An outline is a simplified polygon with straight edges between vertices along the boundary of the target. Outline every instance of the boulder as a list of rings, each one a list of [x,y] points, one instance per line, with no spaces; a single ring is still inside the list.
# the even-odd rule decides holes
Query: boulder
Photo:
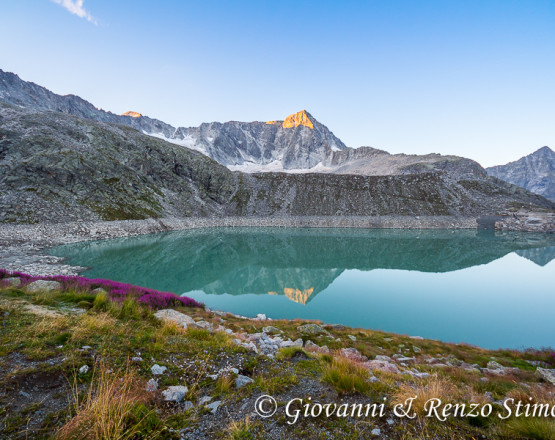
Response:
[[[81,374],[85,374],[89,371],[89,367],[87,365],[83,365],[79,370],[80,375]]]
[[[251,378],[243,375],[237,375],[235,382],[235,385],[237,389],[239,389],[255,381]]]
[[[538,367],[536,371],[537,375],[546,381],[551,383],[551,384],[555,385],[555,369],[547,369],[539,367]]]
[[[195,322],[194,325],[195,326],[198,328],[206,330],[210,332],[212,331],[212,326],[209,322],[202,320],[201,321]]]
[[[376,355],[375,360],[381,361],[392,362],[392,358],[388,356],[384,355]]]
[[[369,370],[378,370],[391,373],[396,373],[397,375],[400,371],[396,365],[386,361],[372,360],[362,363],[364,364],[360,364],[365,368]]]
[[[305,351],[306,350],[312,352],[323,354],[329,354],[330,350],[327,346],[320,346],[316,344],[309,340],[304,344]]]
[[[27,292],[33,293],[42,291],[46,291],[61,290],[62,288],[62,284],[56,281],[42,280],[38,280],[28,284],[25,288]]]
[[[91,291],[91,293],[96,295],[101,294],[107,295],[108,293],[105,289],[101,288],[96,288]]]
[[[353,348],[342,348],[340,351],[341,356],[345,357],[353,361],[358,362],[364,362],[368,361],[368,358],[360,353],[357,349]]]
[[[179,385],[181,386],[171,386],[166,389],[167,390],[161,391],[165,401],[172,402],[180,402],[184,398],[188,391],[188,387]]]
[[[180,326],[186,329],[190,325],[195,324],[194,320],[189,316],[172,309],[163,309],[158,311],[154,315],[155,317],[163,321],[170,322],[174,322]]]
[[[314,336],[322,334],[327,334],[327,331],[323,329],[320,325],[312,323],[308,323],[297,327],[297,329],[301,334],[305,335]]]
[[[281,331],[277,328],[273,326],[267,326],[262,329],[264,333],[272,334],[276,334],[280,332]]]

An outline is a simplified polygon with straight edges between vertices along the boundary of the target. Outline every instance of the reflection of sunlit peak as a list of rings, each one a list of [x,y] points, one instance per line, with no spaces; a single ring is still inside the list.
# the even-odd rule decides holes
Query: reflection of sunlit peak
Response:
[[[269,291],[268,294],[271,295],[278,295],[278,293],[273,291]]]
[[[301,304],[306,304],[309,298],[315,290],[312,286],[311,288],[303,290],[302,291],[298,289],[294,288],[284,288],[284,292],[285,296],[291,300]]]

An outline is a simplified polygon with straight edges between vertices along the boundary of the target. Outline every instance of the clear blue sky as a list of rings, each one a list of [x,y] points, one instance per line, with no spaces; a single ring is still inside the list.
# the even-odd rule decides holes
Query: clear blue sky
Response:
[[[61,94],[74,93],[109,111],[120,113],[131,109],[176,125],[192,126],[209,121],[283,119],[286,115],[305,108],[350,146],[368,145],[393,152],[457,154],[470,157],[487,166],[517,159],[544,145],[555,147],[555,0],[487,1],[458,0],[293,1],[189,1],[85,0],[79,8],[80,0],[5,0],[0,3],[0,67]]]

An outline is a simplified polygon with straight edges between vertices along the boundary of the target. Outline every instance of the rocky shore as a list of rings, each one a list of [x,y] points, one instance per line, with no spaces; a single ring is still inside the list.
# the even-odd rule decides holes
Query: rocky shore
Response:
[[[229,227],[362,228],[407,229],[474,229],[485,226],[501,230],[540,232],[554,233],[555,229],[555,213],[515,213],[509,216],[497,217],[485,220],[471,217],[435,216],[384,216],[368,217],[356,216],[242,217],[201,217],[136,220],[104,221],[25,224],[0,224],[0,267],[9,270],[17,270],[35,275],[74,274],[81,272],[84,268],[65,264],[61,258],[48,255],[44,250],[54,246],[84,241],[98,240],[199,228]]]
[[[198,228],[219,227],[304,227],[327,228],[380,228],[443,229],[473,229],[477,227],[476,218],[443,216],[429,217],[389,216],[379,217],[341,217],[261,217],[175,218],[139,220],[83,222],[24,224],[0,224],[0,266],[9,270],[16,270],[36,275],[77,274],[85,268],[63,264],[63,259],[45,254],[44,250],[54,246],[82,241],[106,239]]]

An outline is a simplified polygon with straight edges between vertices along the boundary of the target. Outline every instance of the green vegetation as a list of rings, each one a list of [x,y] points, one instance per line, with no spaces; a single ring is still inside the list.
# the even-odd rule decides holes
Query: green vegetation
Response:
[[[524,401],[555,403],[555,388],[541,379],[530,362],[540,362],[552,369],[554,360],[551,351],[489,351],[466,345],[455,345],[374,331],[327,326],[326,332],[310,338],[316,345],[329,347],[329,353],[294,346],[279,349],[274,360],[235,344],[235,338],[260,331],[268,323],[224,315],[224,319],[199,307],[174,306],[176,310],[215,326],[222,324],[234,334],[189,326],[187,330],[175,322],[158,320],[149,308],[131,298],[115,303],[102,289],[94,293],[76,288],[57,291],[28,292],[25,288],[6,286],[0,283],[0,396],[0,430],[6,439],[21,438],[21,434],[40,439],[180,439],[182,430],[210,426],[211,439],[265,439],[265,429],[279,429],[286,438],[366,438],[377,425],[389,439],[455,438],[530,439],[553,439],[554,421],[548,418],[510,418],[503,422],[493,416],[470,418],[451,417],[443,423],[423,416],[427,399],[440,398],[443,402],[490,403],[500,409],[498,401],[507,398]],[[323,402],[384,403],[388,414],[395,405],[415,395],[416,419],[387,425],[384,419],[365,420],[318,417],[289,425],[283,414],[286,402],[295,397]],[[370,373],[363,363],[339,351],[344,348],[353,348],[368,359],[399,354],[415,358],[414,368],[431,375],[422,378],[376,370]],[[268,394],[277,398],[279,410],[268,422],[251,417],[254,401],[260,394]],[[188,389],[183,401],[191,402],[193,407],[164,402],[160,392],[175,385],[185,385]],[[272,325],[293,341],[303,336],[298,328],[304,321],[273,320]],[[484,374],[473,368],[464,369],[458,366],[476,364],[483,368],[490,360],[513,369],[506,374]],[[238,389],[235,385],[236,375],[231,366],[254,381]],[[213,402],[219,399],[223,408],[214,413],[200,400],[206,396]],[[163,374],[154,377],[151,368],[155,364],[167,368]],[[147,382],[155,378],[159,391],[147,391]],[[29,394],[29,398],[22,398],[19,391]],[[425,362],[434,358],[439,362]]]

